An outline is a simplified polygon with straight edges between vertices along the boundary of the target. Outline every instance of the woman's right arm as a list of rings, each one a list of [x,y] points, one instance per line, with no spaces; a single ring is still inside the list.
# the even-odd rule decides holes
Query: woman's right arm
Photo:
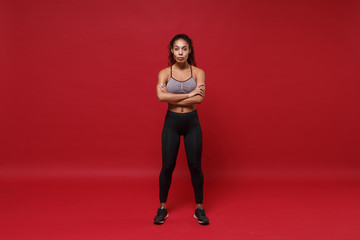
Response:
[[[158,75],[158,82],[156,86],[157,97],[160,102],[174,102],[189,98],[190,97],[189,94],[176,94],[165,91],[162,91],[161,88],[162,85],[166,85],[167,75],[166,69],[164,69],[160,71]]]

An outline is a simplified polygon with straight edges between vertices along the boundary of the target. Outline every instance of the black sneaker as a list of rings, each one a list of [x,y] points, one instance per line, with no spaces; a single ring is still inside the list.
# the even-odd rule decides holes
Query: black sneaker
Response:
[[[158,208],[157,213],[157,214],[154,219],[154,224],[163,224],[165,220],[169,215],[166,208]]]
[[[195,211],[194,218],[198,219],[199,224],[205,225],[209,224],[209,220],[207,216],[205,214],[205,210],[202,208],[196,208]]]

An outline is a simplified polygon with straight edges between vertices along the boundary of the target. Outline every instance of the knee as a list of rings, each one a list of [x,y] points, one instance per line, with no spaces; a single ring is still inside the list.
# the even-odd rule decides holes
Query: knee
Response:
[[[189,167],[191,174],[201,174],[202,172],[201,165],[199,164],[189,164]]]
[[[175,166],[173,165],[166,165],[168,166],[163,166],[161,170],[162,173],[167,174],[172,174],[174,170]]]

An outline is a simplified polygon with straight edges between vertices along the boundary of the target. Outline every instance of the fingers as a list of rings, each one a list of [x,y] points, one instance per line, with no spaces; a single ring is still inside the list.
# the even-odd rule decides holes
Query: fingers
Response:
[[[166,92],[167,90],[165,86],[165,84],[161,84],[160,86],[159,84],[159,87],[162,92]]]
[[[203,86],[205,85],[203,84],[199,85],[197,87],[202,90],[204,91]]]
[[[204,96],[204,89],[201,88],[202,85],[199,85],[198,88],[194,89],[195,95],[198,95],[196,94],[203,96]]]
[[[200,89],[199,90],[197,94],[201,95],[203,98],[204,94],[204,90]]]

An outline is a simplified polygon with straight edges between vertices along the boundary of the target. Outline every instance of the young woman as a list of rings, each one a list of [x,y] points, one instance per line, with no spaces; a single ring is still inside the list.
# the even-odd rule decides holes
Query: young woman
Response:
[[[203,185],[204,179],[201,166],[202,144],[202,132],[196,108],[196,104],[202,103],[205,92],[205,75],[204,71],[196,66],[194,54],[194,50],[191,39],[186,34],[178,34],[170,41],[169,48],[169,67],[161,70],[158,75],[158,82],[156,87],[157,97],[160,102],[168,102],[168,109],[165,118],[162,134],[162,167],[159,178],[160,200],[160,206],[154,219],[154,224],[162,224],[169,215],[166,207],[166,203],[179,148],[180,140],[180,136],[184,135],[184,144],[186,152],[188,165],[191,173],[191,179],[194,191],[196,205],[194,217],[203,225],[209,224],[209,220],[202,206],[203,198]]]

